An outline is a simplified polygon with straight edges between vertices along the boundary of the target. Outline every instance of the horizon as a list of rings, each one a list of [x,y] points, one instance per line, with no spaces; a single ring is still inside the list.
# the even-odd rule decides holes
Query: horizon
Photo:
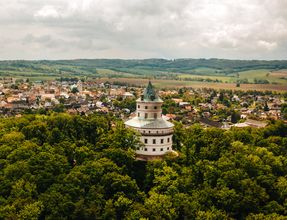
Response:
[[[222,58],[218,58],[214,57],[208,58],[188,58],[184,57],[182,58],[81,58],[61,59],[0,59],[0,62],[9,61],[27,61],[31,62],[36,61],[34,62],[41,61],[67,61],[86,60],[124,60],[128,61],[137,60],[165,60],[169,61],[182,60],[217,60],[236,61],[265,61],[269,62],[276,61],[287,61],[287,57],[286,59],[240,59]]]

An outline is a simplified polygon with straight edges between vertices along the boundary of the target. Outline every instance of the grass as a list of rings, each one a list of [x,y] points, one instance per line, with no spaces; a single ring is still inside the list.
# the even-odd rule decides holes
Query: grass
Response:
[[[218,75],[218,70],[213,68],[200,67],[195,69],[192,71],[196,74],[201,75],[206,75],[211,76]]]
[[[156,79],[151,82],[158,88],[177,88],[182,87],[203,88],[223,89],[240,90],[251,90],[268,91],[266,90],[281,92],[286,92],[287,90],[287,89],[286,85],[263,84],[241,84],[240,87],[236,87],[236,83],[213,83],[201,82],[189,81],[167,80],[160,80]],[[148,81],[147,79],[135,78],[126,78],[112,79],[103,78],[96,80],[99,82],[103,82],[107,81],[114,82],[123,82],[127,83],[131,85],[143,86],[147,86],[146,85]]]
[[[134,74],[118,71],[107,69],[95,69],[97,70],[97,74],[98,74],[103,77],[137,77]]]
[[[115,74],[116,72],[112,70],[108,69],[96,69],[98,74],[102,75],[111,74]]]
[[[249,82],[254,82],[254,79],[262,79],[267,80],[271,83],[286,84],[287,84],[287,81],[279,78],[281,77],[275,74],[270,73],[270,70],[266,69],[258,69],[256,70],[251,70],[247,71],[239,72],[239,78],[242,79],[248,79]]]
[[[206,75],[208,76],[203,75],[187,74],[180,74],[179,73],[178,78],[183,79],[199,79],[197,78],[203,79],[220,80],[223,82],[234,82],[234,77],[224,76],[218,76]]]
[[[280,70],[272,71],[270,74],[270,76],[280,78],[286,78],[287,80],[287,69],[284,69]]]

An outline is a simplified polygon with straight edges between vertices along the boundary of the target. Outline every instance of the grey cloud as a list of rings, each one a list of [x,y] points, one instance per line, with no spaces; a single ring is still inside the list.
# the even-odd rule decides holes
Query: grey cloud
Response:
[[[59,51],[72,50],[76,49],[77,50],[88,50],[92,51],[95,50],[99,51],[109,49],[110,47],[108,43],[104,41],[98,41],[90,39],[75,39],[73,40],[69,39],[53,38],[52,36],[48,35],[35,36],[31,34],[27,34],[22,40],[22,44],[25,45],[29,45],[31,46],[36,45],[42,47],[40,48],[52,49],[56,49]]]
[[[46,1],[32,0],[12,0],[0,3],[0,41],[5,39],[5,50],[13,51],[18,56],[17,47],[26,51],[21,58],[31,58],[38,59],[112,57],[132,58],[163,57],[167,58],[190,57],[218,57],[248,59],[281,59],[286,58],[287,52],[284,48],[287,43],[287,2],[283,0],[268,1],[264,0],[243,0],[239,1],[231,0],[163,0],[50,0]],[[0,51],[0,59],[13,59],[13,52]]]

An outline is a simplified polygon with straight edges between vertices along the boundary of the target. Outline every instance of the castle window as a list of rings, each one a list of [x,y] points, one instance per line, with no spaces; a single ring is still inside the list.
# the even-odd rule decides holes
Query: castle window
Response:
[[[156,139],[153,139],[153,144],[156,144]]]
[[[154,118],[157,119],[157,113],[154,113]]]
[[[148,106],[145,106],[145,109],[148,109]]]
[[[154,109],[157,109],[157,106],[154,106]]]
[[[138,113],[138,117],[140,117],[140,113]]]
[[[145,118],[148,118],[148,114],[146,112],[145,114]]]
[[[153,147],[153,151],[156,151],[155,147],[154,149]]]
[[[148,143],[148,139],[144,139],[144,143],[147,144]]]
[[[169,150],[169,147],[167,147],[167,150]]]
[[[160,148],[160,151],[163,151],[163,148]]]
[[[161,144],[163,144],[164,140],[165,139],[161,139]]]
[[[147,151],[147,148],[144,148],[144,151]]]
[[[140,108],[140,105],[138,105],[138,108]]]
[[[140,150],[140,147],[137,147],[137,150]]]
[[[170,138],[168,138],[167,140],[168,144],[170,142]]]

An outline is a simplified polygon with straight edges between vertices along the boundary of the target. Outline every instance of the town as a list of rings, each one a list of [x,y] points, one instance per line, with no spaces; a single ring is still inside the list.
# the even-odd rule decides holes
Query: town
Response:
[[[36,81],[30,82],[29,79],[2,78],[0,81],[0,111],[3,117],[12,116],[20,117],[23,114],[39,113],[44,115],[48,112],[66,112],[70,114],[76,114],[87,115],[97,112],[105,114],[109,113],[121,119],[126,120],[135,116],[136,104],[136,100],[142,92],[144,88],[138,86],[130,85],[124,83],[91,81],[73,78],[49,81]],[[179,121],[188,126],[198,122],[205,127],[215,127],[224,129],[228,129],[233,126],[240,127],[265,127],[270,120],[287,120],[287,93],[253,91],[229,90],[217,90],[205,88],[197,89],[184,87],[176,89],[158,89],[158,93],[163,100],[162,112],[164,116],[170,120]]]

